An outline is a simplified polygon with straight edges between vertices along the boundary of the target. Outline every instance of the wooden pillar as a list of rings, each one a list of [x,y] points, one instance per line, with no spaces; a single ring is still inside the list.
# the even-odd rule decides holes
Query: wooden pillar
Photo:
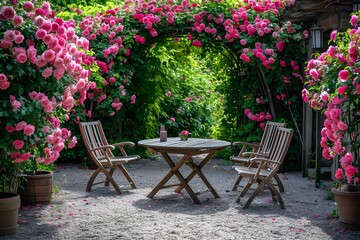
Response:
[[[318,188],[320,187],[321,183],[321,168],[322,150],[320,144],[321,138],[322,120],[322,116],[320,111],[316,111],[316,136],[315,140],[316,154],[315,176],[315,187]]]
[[[302,150],[302,177],[307,177],[308,175],[308,168],[307,170],[308,163],[311,159],[310,158],[312,153],[313,137],[313,132],[314,134],[313,127],[313,114],[314,112],[307,103],[303,103],[303,109],[302,130],[303,143]]]

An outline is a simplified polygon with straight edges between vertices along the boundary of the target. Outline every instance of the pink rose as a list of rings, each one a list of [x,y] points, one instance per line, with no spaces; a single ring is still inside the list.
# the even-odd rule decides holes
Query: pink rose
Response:
[[[59,152],[63,150],[64,148],[65,147],[63,142],[61,142],[53,146],[53,151],[55,151]]]
[[[18,150],[22,149],[24,145],[24,141],[20,140],[14,140],[13,143],[13,147]]]
[[[47,33],[44,29],[40,29],[36,31],[35,36],[37,39],[43,39],[47,34]]]
[[[347,85],[344,85],[338,88],[338,93],[342,95],[346,95],[346,92],[348,88]]]
[[[42,76],[45,78],[47,78],[51,76],[52,74],[52,67],[48,67],[44,69],[42,73]]]
[[[72,140],[69,142],[68,147],[69,149],[73,148],[76,144],[77,143],[77,139],[76,136],[73,136]]]
[[[84,88],[86,84],[85,80],[84,79],[80,79],[77,83],[76,85],[76,89],[79,90]]]
[[[13,19],[16,14],[16,13],[12,6],[6,6],[2,7],[0,14],[6,19]]]
[[[337,128],[338,126],[339,130],[344,131],[349,127],[342,121],[340,121],[337,123]]]
[[[5,89],[9,88],[10,84],[10,82],[0,82],[0,89],[3,90],[7,90]]]
[[[25,127],[26,125],[27,127],[27,123],[24,121],[19,122],[18,124],[16,124],[15,128],[16,126],[16,131],[20,131],[24,129]]]
[[[16,163],[20,163],[28,160],[31,155],[30,152],[26,152],[28,153],[25,153],[19,157],[14,160],[13,162]]]
[[[21,107],[22,103],[20,101],[14,100],[10,102],[12,103],[11,104],[13,107],[13,111],[15,112]]]
[[[66,69],[63,67],[59,68],[57,68],[54,72],[54,77],[58,80],[59,80],[64,76],[65,72]]]
[[[338,30],[333,30],[330,35],[330,40],[335,40],[336,39],[337,31]]]
[[[136,100],[136,95],[132,95],[131,98],[130,104],[134,104]]]
[[[35,21],[34,19],[34,24],[39,27],[45,22],[45,19],[41,16],[36,16]],[[45,29],[44,31],[46,32]]]
[[[15,16],[12,21],[14,26],[15,27],[19,27],[23,22],[23,18],[20,16]]]
[[[327,102],[329,100],[330,96],[326,91],[323,91],[320,95],[320,99],[325,102]]]
[[[35,127],[33,125],[29,124],[26,126],[25,126],[24,130],[24,134],[28,136],[31,136],[35,131]]]
[[[352,154],[350,153],[346,153],[348,154],[344,154],[346,155],[342,157],[339,161],[341,164],[342,168],[344,168],[344,169],[352,163],[353,159]]]
[[[14,42],[17,44],[21,44],[24,40],[24,36],[20,34],[21,35],[16,35],[14,39]]]
[[[340,168],[336,170],[335,175],[336,179],[341,180],[344,178],[344,174],[342,169]]]
[[[318,69],[311,69],[309,72],[309,73],[314,80],[319,80],[320,75],[318,71],[316,70]]]
[[[352,165],[348,165],[345,169],[347,180],[348,183],[350,183],[353,176],[358,173],[358,169],[356,168]]]
[[[279,41],[276,45],[277,48],[279,52],[282,52],[284,50],[285,44],[283,41]]]
[[[16,129],[14,126],[6,126],[5,128],[7,132],[11,133],[17,130]]]
[[[352,14],[350,21],[350,22],[353,27],[357,27],[358,17],[359,16],[353,15]]]
[[[41,29],[44,29],[48,34],[52,29],[52,25],[50,21],[43,21],[45,22],[41,25]]]
[[[347,70],[341,70],[338,75],[341,81],[345,82],[346,81],[347,81],[350,74]]]
[[[23,5],[24,10],[28,12],[32,11],[33,9],[34,11],[34,6],[32,2],[30,1],[26,2],[24,2]]]
[[[25,53],[22,53],[18,55],[17,54],[16,61],[22,64],[26,62],[27,61],[27,57]]]
[[[1,73],[0,74],[0,82],[7,82],[8,80],[7,76],[5,74]]]
[[[42,55],[44,60],[48,62],[52,61],[53,59],[54,61],[55,56],[55,52],[53,50],[49,49],[45,51],[44,52]]]

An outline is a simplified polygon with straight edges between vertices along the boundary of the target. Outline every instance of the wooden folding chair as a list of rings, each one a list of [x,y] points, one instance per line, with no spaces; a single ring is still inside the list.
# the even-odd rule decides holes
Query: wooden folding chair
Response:
[[[274,135],[273,143],[271,148],[269,149],[269,153],[265,155],[261,153],[253,153],[253,156],[250,160],[251,163],[257,164],[257,167],[247,166],[239,166],[235,167],[235,169],[241,177],[248,178],[248,182],[243,188],[239,196],[236,201],[239,203],[241,198],[243,198],[252,185],[255,183],[258,185],[254,192],[253,192],[244,205],[243,208],[249,207],[254,198],[261,192],[266,185],[269,187],[274,202],[279,202],[280,207],[284,210],[285,205],[281,196],[279,192],[274,185],[272,181],[276,174],[280,166],[283,162],[287,153],[288,149],[290,145],[293,134],[293,129],[278,127]]]
[[[101,183],[105,183],[105,186],[109,186],[110,182],[118,194],[122,194],[120,188],[113,178],[113,174],[116,168],[119,168],[131,185],[132,189],[137,188],[133,180],[127,170],[125,169],[124,164],[141,158],[137,155],[128,156],[123,146],[128,146],[132,147],[136,145],[132,142],[122,142],[114,144],[109,145],[106,138],[100,121],[95,121],[93,122],[80,122],[80,131],[84,142],[88,152],[92,159],[96,164],[97,168],[90,178],[87,184],[86,191],[90,192],[93,185],[96,185]],[[99,173],[103,173],[106,177],[105,181],[94,183],[95,178],[97,177]],[[112,152],[115,148],[115,147],[119,147],[122,156],[114,156]]]
[[[275,132],[278,127],[286,127],[286,123],[272,122],[268,121],[265,126],[264,132],[261,139],[260,143],[236,142],[231,145],[236,147],[242,144],[242,148],[237,156],[231,156],[230,158],[234,163],[236,165],[247,166],[251,166],[250,159],[255,156],[251,153],[260,153],[268,156],[269,151],[272,146]],[[276,174],[275,178],[278,184],[277,184],[281,192],[285,192],[284,187],[279,177]],[[242,178],[240,175],[233,184],[232,191],[237,191],[237,188]],[[247,151],[248,147],[252,147],[252,151]]]

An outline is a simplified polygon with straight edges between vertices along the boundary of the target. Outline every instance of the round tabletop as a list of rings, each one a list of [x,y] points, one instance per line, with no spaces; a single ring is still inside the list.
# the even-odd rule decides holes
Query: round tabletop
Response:
[[[166,139],[168,140],[167,141],[161,142],[159,138],[149,139],[139,141],[138,144],[140,146],[147,147],[151,148],[155,150],[163,149],[186,150],[186,149],[191,150],[206,150],[215,149],[219,150],[227,147],[231,145],[231,143],[226,141],[212,139],[196,138],[189,138],[186,141],[180,140],[180,137],[170,137]]]

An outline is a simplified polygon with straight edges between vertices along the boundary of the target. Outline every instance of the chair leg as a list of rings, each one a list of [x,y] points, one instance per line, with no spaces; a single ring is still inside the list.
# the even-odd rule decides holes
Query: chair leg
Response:
[[[237,191],[238,186],[241,181],[243,177],[242,176],[238,176],[237,180],[234,182],[232,189],[232,191]]]
[[[252,185],[252,183],[250,179],[249,179],[248,183],[244,186],[240,194],[241,198],[242,196],[243,198]]]
[[[114,170],[111,169],[110,168],[110,172],[112,170],[112,171],[111,175],[109,171],[108,171],[103,167],[101,168],[99,168],[102,173],[104,173],[105,177],[106,177],[106,181],[109,181],[114,188],[118,194],[122,194],[122,193],[119,186],[115,181],[112,176],[112,174]]]
[[[108,171],[104,170],[103,172],[106,176],[108,182],[109,181],[115,189],[118,194],[122,194],[122,193],[119,186],[115,181]]]
[[[119,168],[122,172],[130,184],[132,188],[132,189],[136,189],[137,188],[135,184],[135,183],[130,175],[123,165],[120,165],[118,166]]]
[[[236,201],[236,203],[240,203],[240,200],[243,196],[244,198],[244,196],[248,190],[252,185],[250,181],[243,187],[243,188],[238,197]]]
[[[110,170],[109,173],[112,177],[115,170],[117,168],[113,166]],[[105,186],[109,186],[109,182],[110,183],[108,178],[106,178],[105,185]]]
[[[247,208],[249,207],[251,203],[254,199],[261,191],[265,185],[264,181],[262,181],[258,186],[257,188],[252,194],[246,202],[244,206],[243,205],[243,209]]]
[[[86,191],[89,192],[90,192],[93,185],[93,183],[98,174],[102,171],[101,170],[100,168],[97,168],[90,178],[87,184]]]
[[[283,200],[279,192],[273,185],[274,184],[272,184],[268,182],[267,184],[272,193],[274,193],[276,196],[277,200],[279,203],[281,209],[285,209],[285,205]]]
[[[279,188],[280,192],[285,192],[284,186],[282,182],[277,174],[275,174],[274,177],[276,181]]]

